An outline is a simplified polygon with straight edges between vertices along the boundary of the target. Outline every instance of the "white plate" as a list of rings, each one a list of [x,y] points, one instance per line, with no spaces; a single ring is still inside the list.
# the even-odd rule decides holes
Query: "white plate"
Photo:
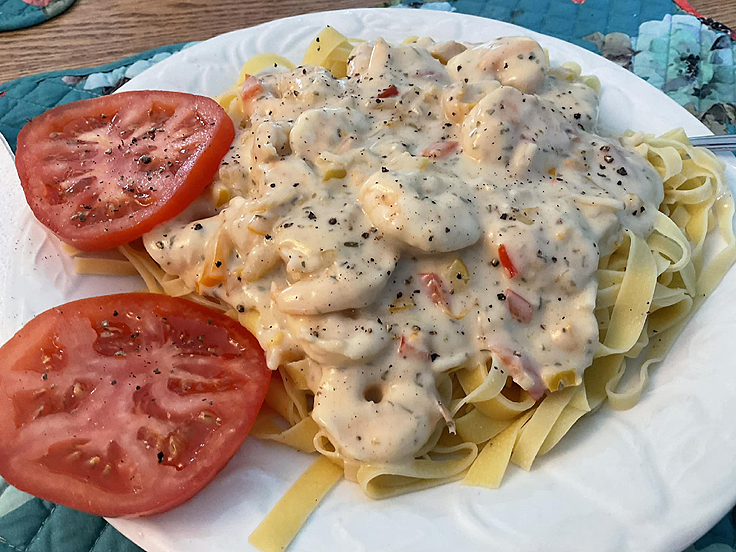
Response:
[[[622,414],[606,409],[580,422],[551,454],[537,461],[530,474],[511,468],[500,490],[491,491],[454,484],[380,502],[365,499],[356,485],[343,481],[323,502],[295,540],[289,551],[339,550],[442,551],[449,549],[545,552],[674,551],[684,549],[725,514],[736,498],[736,378],[734,374],[736,310],[722,307],[736,298],[736,270],[731,272],[686,329],[663,364],[654,371],[650,388],[635,408]],[[311,38],[327,23],[350,36],[398,41],[408,35],[428,35],[438,39],[482,41],[501,35],[531,35],[549,50],[553,62],[575,61],[603,82],[602,119],[605,126],[619,131],[629,128],[659,133],[681,125],[691,134],[708,133],[704,126],[666,96],[627,71],[579,47],[508,24],[482,18],[429,11],[367,9],[305,15],[219,36],[172,56],[129,82],[123,89],[168,89],[215,95],[234,81],[242,64],[254,53],[272,51],[298,62]],[[188,503],[167,514],[139,520],[110,520],[120,531],[147,550],[156,552],[247,551],[247,536],[313,459],[279,445],[248,440],[232,461],[208,487]],[[138,287],[134,280],[76,276],[54,240],[32,218],[16,186],[0,209],[5,228],[0,246],[0,337],[6,339],[36,313],[74,298]],[[728,178],[736,182],[731,156]]]

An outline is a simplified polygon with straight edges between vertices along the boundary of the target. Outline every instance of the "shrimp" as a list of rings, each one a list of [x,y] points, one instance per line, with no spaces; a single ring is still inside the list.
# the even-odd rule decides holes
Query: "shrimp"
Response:
[[[375,318],[369,318],[364,316],[352,317],[342,313],[334,313],[328,315],[304,317],[290,317],[290,324],[298,342],[309,357],[322,364],[328,365],[366,361],[372,359],[387,346],[390,340],[384,324],[379,323]]]
[[[531,94],[535,93],[544,80],[545,75],[549,69],[549,63],[545,54],[540,45],[535,41],[526,37],[501,37],[489,43],[467,50],[452,58],[448,63],[450,74],[454,79],[467,82],[476,82],[489,77],[506,86],[511,86],[522,92]]]
[[[303,315],[314,315],[364,307],[374,302],[387,283],[399,260],[399,253],[385,241],[384,237],[370,222],[358,205],[346,204],[341,210],[329,210],[317,197],[303,205],[301,210],[294,215],[286,218],[274,232],[272,239],[284,262],[290,285],[282,289],[272,289],[272,297],[279,309],[288,314]]]
[[[359,198],[364,209],[373,224],[386,235],[413,248],[432,253],[454,251],[473,245],[480,238],[481,230],[475,211],[472,205],[448,189],[446,183],[436,176],[423,177],[421,172],[401,170],[382,170],[368,178],[361,188]]]
[[[573,126],[563,118],[554,115],[547,104],[534,96],[523,94],[513,87],[501,86],[484,97],[469,113],[463,122],[460,134],[462,146],[466,154],[480,162],[499,165],[507,167],[512,175],[519,176],[531,169],[547,172],[574,150],[574,145],[580,138]]]

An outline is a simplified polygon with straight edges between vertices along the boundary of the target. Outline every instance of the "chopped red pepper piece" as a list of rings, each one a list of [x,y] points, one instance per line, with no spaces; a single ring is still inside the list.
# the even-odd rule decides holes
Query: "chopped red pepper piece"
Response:
[[[390,85],[390,86],[381,92],[376,96],[380,99],[384,99],[395,96],[399,95],[399,92],[396,86],[392,85]]]
[[[244,104],[255,98],[262,93],[264,89],[261,82],[258,78],[251,75],[248,75],[243,84],[240,96],[243,103]]]
[[[511,260],[505,247],[502,243],[498,248],[499,259],[506,275],[510,279],[514,278],[518,273],[518,271]]]

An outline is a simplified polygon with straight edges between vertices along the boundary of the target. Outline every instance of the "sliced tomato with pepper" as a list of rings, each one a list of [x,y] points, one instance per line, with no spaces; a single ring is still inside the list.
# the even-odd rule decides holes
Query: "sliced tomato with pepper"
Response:
[[[19,132],[16,165],[27,201],[37,219],[64,241],[83,250],[104,250],[132,241],[161,223],[176,216],[195,199],[212,180],[234,137],[233,123],[224,110],[212,99],[183,93],[163,91],[137,91],[121,93],[59,106],[33,119]]]
[[[33,319],[0,349],[0,475],[15,487],[45,499],[94,514],[106,516],[147,515],[166,511],[190,499],[226,465],[245,439],[266,395],[271,373],[256,339],[241,324],[218,312],[183,299],[151,294],[119,294],[85,299],[50,309]]]

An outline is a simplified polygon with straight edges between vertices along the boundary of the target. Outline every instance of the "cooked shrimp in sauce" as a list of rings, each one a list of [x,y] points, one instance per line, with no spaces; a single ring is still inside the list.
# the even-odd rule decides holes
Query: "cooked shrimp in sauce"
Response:
[[[530,38],[506,37],[475,46],[424,40],[395,47],[382,40],[357,45],[349,60],[347,77],[339,80],[322,68],[309,66],[249,76],[241,92],[246,118],[220,173],[232,199],[212,209],[203,199],[144,238],[146,249],[161,267],[203,293],[220,299],[240,312],[259,312],[257,335],[271,368],[303,358],[314,399],[313,416],[342,457],[360,462],[398,462],[415,457],[446,417],[449,400],[438,385],[450,370],[487,361],[491,354],[519,392],[537,398],[560,387],[579,384],[599,345],[595,308],[598,260],[612,251],[627,230],[645,238],[653,231],[655,213],[664,195],[661,179],[646,161],[622,147],[618,137],[596,133],[598,94],[581,81],[550,68],[544,50]]]

